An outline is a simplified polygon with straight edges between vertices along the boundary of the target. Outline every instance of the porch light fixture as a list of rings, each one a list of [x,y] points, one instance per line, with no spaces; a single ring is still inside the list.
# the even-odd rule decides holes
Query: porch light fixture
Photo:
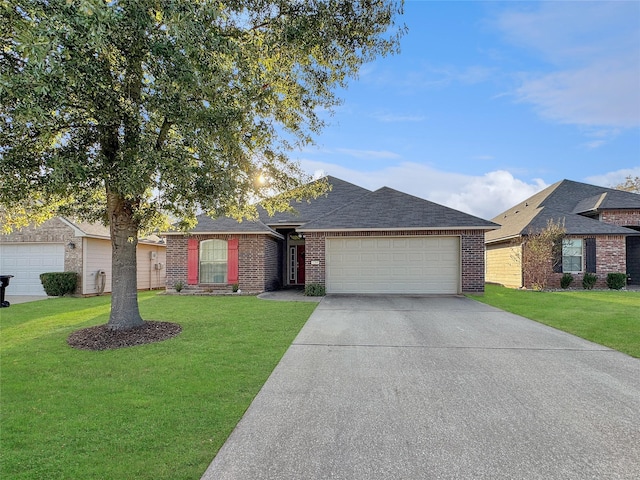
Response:
[[[67,245],[68,248],[70,249],[74,249],[76,248],[76,244],[73,242],[69,242]]]

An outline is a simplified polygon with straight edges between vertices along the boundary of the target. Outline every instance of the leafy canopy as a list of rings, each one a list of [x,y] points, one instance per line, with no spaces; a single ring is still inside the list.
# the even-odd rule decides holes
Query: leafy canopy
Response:
[[[340,103],[335,90],[346,86],[348,79],[356,77],[360,66],[376,56],[395,52],[404,29],[394,21],[403,6],[392,1],[312,0],[287,1],[85,0],[1,0],[0,5],[0,176],[0,211],[5,228],[56,214],[71,215],[91,221],[113,222],[117,215],[107,212],[107,199],[115,198],[121,215],[131,215],[139,229],[154,227],[166,214],[192,222],[199,208],[212,214],[251,215],[251,202],[272,192],[289,192],[264,202],[268,210],[283,209],[292,197],[301,198],[322,194],[322,183],[310,189],[300,168],[288,160],[287,152],[310,143],[325,125],[322,115]]]

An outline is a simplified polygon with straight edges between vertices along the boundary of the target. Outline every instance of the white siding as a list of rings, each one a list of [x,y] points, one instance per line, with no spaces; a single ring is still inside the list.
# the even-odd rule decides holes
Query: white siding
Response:
[[[137,286],[139,290],[146,289],[144,290],[153,289],[164,288],[166,283],[166,247],[157,245],[142,244],[138,244],[137,259]],[[152,253],[155,253],[155,258],[152,258]]]
[[[112,253],[110,240],[106,240],[89,238],[83,240],[84,249],[83,254],[83,294],[87,295],[91,295],[99,293],[101,278],[98,274],[102,269],[106,274],[104,293],[111,292],[112,268],[111,257]]]

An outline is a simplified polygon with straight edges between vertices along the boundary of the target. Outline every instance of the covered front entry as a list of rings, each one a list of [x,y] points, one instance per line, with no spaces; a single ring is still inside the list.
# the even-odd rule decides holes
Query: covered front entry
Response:
[[[346,237],[326,239],[326,283],[327,293],[404,294],[456,294],[460,292],[460,238],[452,236],[428,236],[424,237]]]
[[[289,272],[288,285],[304,285],[305,281],[305,244],[289,245],[289,255],[288,264]]]

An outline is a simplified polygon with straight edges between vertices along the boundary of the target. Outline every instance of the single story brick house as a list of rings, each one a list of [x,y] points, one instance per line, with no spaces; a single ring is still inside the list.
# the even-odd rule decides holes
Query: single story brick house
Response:
[[[333,177],[326,177],[331,189],[327,194],[309,202],[292,203],[295,212],[281,212],[270,216],[260,207],[258,220],[238,222],[230,218],[213,219],[200,214],[197,225],[189,233],[177,232],[165,233],[167,248],[167,291],[171,292],[178,281],[186,284],[185,293],[207,293],[232,291],[234,284],[243,292],[257,293],[285,287],[317,284],[325,286],[327,293],[364,293],[451,294],[484,292],[484,250],[485,232],[498,228],[495,223],[419,198],[386,187],[371,191]]]
[[[6,290],[7,295],[46,295],[38,275],[47,272],[75,271],[78,275],[78,286],[75,293],[79,295],[93,295],[111,292],[111,258],[112,250],[109,229],[101,224],[78,222],[65,217],[54,217],[37,226],[30,226],[16,230],[7,235],[0,235],[0,273],[14,276]],[[137,275],[138,289],[155,289],[164,288],[166,281],[166,246],[158,236],[139,240],[137,252]]]
[[[581,280],[585,272],[594,273],[598,276],[596,287],[605,289],[607,273],[628,273],[629,284],[640,285],[640,195],[632,193],[563,179],[495,217],[493,221],[502,225],[501,229],[488,232],[486,238],[486,281],[512,287],[531,287],[531,281],[522,270],[522,259],[527,255],[525,239],[528,234],[545,228],[549,220],[564,224],[566,237],[562,246],[562,253],[548,284],[552,288],[559,288],[562,274],[571,272],[577,280]]]

